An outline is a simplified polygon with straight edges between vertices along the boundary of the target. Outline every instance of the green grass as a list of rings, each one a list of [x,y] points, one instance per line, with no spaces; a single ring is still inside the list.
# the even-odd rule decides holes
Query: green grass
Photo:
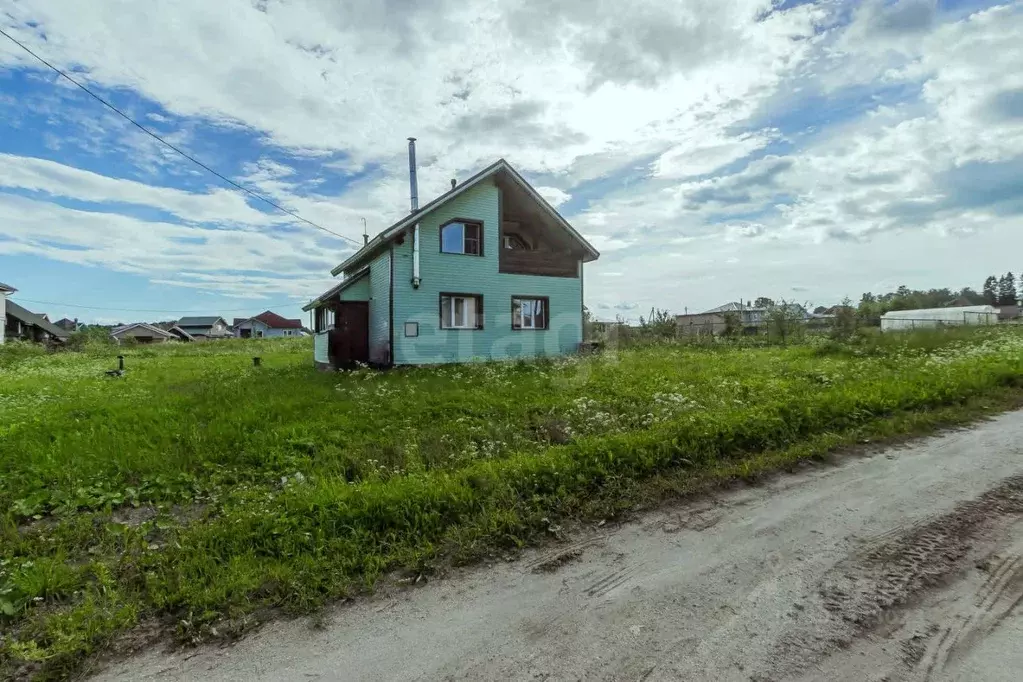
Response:
[[[886,335],[848,344],[819,341],[781,348],[658,344],[589,358],[339,374],[314,371],[308,340],[231,342],[128,349],[126,377],[111,380],[102,373],[116,364],[110,347],[51,356],[13,345],[0,350],[0,674],[62,678],[139,622],[166,622],[186,641],[238,631],[275,610],[302,612],[368,587],[390,570],[429,571],[441,558],[465,561],[539,540],[556,519],[606,517],[653,499],[729,478],[749,478],[858,440],[921,432],[1009,405],[1023,383],[1023,334],[1009,330],[971,330],[940,334]]]

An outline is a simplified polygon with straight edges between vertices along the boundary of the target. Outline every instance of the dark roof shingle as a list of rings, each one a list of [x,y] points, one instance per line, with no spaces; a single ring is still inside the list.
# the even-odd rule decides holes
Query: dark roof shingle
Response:
[[[13,301],[9,300],[6,303],[6,310],[8,315],[17,319],[23,323],[33,325],[40,328],[51,335],[61,339],[65,339],[70,335],[67,331],[58,327],[52,323],[38,315],[24,308]]]
[[[288,319],[270,311],[265,311],[251,319],[256,319],[262,322],[271,328],[278,329],[302,329],[302,323],[300,319]]]
[[[177,321],[177,325],[181,327],[210,327],[224,319],[218,316],[198,316],[194,317],[184,317]]]

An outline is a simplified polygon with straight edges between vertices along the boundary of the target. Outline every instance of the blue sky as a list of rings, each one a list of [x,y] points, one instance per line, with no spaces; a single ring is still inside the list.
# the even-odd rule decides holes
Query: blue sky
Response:
[[[244,0],[123,3],[112,0],[0,0],[0,26],[148,127],[224,174],[329,229],[361,242],[363,218],[373,235],[408,211],[405,137],[418,136],[422,201],[500,157],[508,158],[604,255],[587,271],[587,304],[602,317],[633,316],[654,306],[679,312],[762,295],[828,304],[887,286],[979,286],[987,274],[1023,268],[1023,53],[1022,4],[921,0],[786,2],[743,0],[643,1],[624,17],[616,2],[572,0],[552,6],[539,0],[338,2],[323,0]],[[270,308],[289,317],[331,283],[329,272],[353,247],[246,196],[154,141],[0,37],[0,280],[20,289],[14,299],[39,312],[102,322],[173,319],[187,312],[243,316]]]

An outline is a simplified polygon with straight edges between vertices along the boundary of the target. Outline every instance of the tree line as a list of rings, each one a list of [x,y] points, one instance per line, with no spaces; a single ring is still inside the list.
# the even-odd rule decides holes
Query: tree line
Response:
[[[985,280],[982,291],[984,302],[991,305],[1017,305],[1018,299],[1018,294],[1016,284],[1016,280],[1012,272],[1008,272],[1000,277],[990,276]],[[1020,277],[1023,278],[1023,272]]]
[[[864,293],[857,308],[861,318],[876,318],[890,311],[937,308],[952,306],[981,305],[1007,306],[1017,304],[1018,296],[1015,276],[1009,272],[999,277],[993,276],[987,277],[980,292],[970,287],[960,289],[936,288],[925,290],[912,290],[905,286],[901,286],[895,291],[882,294]]]

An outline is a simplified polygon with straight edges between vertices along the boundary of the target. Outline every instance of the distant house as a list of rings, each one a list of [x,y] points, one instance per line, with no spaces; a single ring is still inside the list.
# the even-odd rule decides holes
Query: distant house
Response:
[[[6,336],[6,300],[8,295],[16,293],[16,289],[4,283],[0,282],[0,344],[3,344]]]
[[[680,334],[720,334],[726,331],[726,316],[733,315],[737,328],[748,333],[755,333],[758,327],[767,324],[770,314],[775,308],[754,306],[738,301],[725,304],[700,313],[676,315],[676,326]],[[804,320],[810,317],[805,308],[798,303],[783,304],[791,317]]]
[[[727,326],[725,313],[706,312],[700,313],[676,315],[676,325],[679,334],[696,336],[709,335],[719,335],[725,332]]]
[[[177,321],[176,326],[196,340],[230,338],[233,334],[229,324],[224,318],[216,316],[205,316],[203,317],[185,317]]]
[[[58,327],[70,333],[77,331],[83,326],[79,323],[77,319],[72,320],[68,318],[63,318],[53,324]]]
[[[164,342],[179,339],[175,335],[154,325],[142,322],[118,326],[111,330],[111,337],[119,344],[131,339],[140,344],[145,344],[164,343]]]
[[[270,311],[266,311],[252,318],[235,318],[232,327],[234,335],[239,338],[253,338],[303,336],[306,332],[300,319],[288,319]]]
[[[7,293],[1,297],[4,303],[4,311],[3,330],[0,337],[9,340],[22,340],[43,343],[61,343],[65,341],[69,334],[64,330],[56,326],[47,320],[41,315],[35,314],[10,300],[6,299]],[[2,285],[12,292],[13,288]]]
[[[173,335],[179,340],[185,342],[189,342],[197,340],[192,335],[185,331],[175,324],[167,327],[159,327]]]
[[[998,317],[999,321],[1006,321],[1017,320],[1020,318],[1023,311],[1019,305],[1003,305],[999,307]]]

